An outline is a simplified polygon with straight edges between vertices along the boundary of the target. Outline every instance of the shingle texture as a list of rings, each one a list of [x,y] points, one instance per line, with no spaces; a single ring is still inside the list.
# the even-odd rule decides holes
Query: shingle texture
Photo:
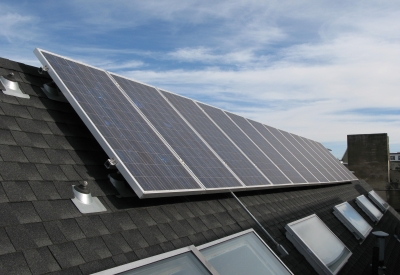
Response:
[[[30,95],[31,99],[22,99],[0,94],[0,274],[88,274],[194,244],[199,245],[251,228],[258,230],[254,222],[229,194],[205,195],[141,200],[137,198],[119,198],[107,177],[108,172],[103,165],[107,156],[68,103],[55,102],[46,98],[40,88],[41,84],[52,81],[48,76],[37,74],[37,68],[0,58],[0,73],[5,74],[13,71],[19,81],[22,91]],[[371,235],[360,245],[355,238],[332,214],[333,206],[348,200],[371,225],[369,218],[354,204],[355,197],[372,189],[364,180],[344,184],[240,193],[236,194],[273,237],[287,249],[290,255],[281,260],[296,274],[317,274],[306,260],[285,237],[285,224],[316,213],[347,246],[354,253],[339,274],[369,274],[373,247],[376,239]],[[400,243],[396,241],[393,235],[396,226],[400,225],[399,215],[391,207],[374,229],[389,233],[386,249],[386,274],[397,274],[400,269]],[[83,180],[89,181],[93,195],[99,197],[108,211],[101,213],[84,215],[80,213],[70,199],[73,195],[70,188]],[[259,232],[266,242],[274,250],[276,246]]]

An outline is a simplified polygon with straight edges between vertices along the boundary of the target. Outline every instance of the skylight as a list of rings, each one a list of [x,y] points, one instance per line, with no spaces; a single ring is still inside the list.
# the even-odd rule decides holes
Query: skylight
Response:
[[[317,215],[314,214],[297,221],[287,224],[285,228],[287,237],[319,274],[337,274],[347,261],[352,254],[350,250],[343,244],[337,236],[332,233],[326,225],[321,221]]]
[[[265,274],[278,275],[293,275],[278,257],[262,240],[252,228],[245,231],[205,244],[197,248],[192,246],[176,250],[106,270],[93,274],[98,275],[122,274],[127,275],[157,275],[155,274],[176,275],[184,274],[197,275],[209,274],[216,275],[253,275]]]
[[[183,248],[155,256],[142,260],[113,268],[96,273],[94,275],[118,274],[129,275],[152,275],[167,274],[176,275],[180,274],[203,275],[216,275],[218,274],[202,257],[199,251],[193,246]]]
[[[249,230],[200,246],[199,249],[204,256],[221,275],[238,275],[247,274],[245,275],[274,274],[292,274],[289,270],[280,260],[277,256],[260,238],[253,230]]]
[[[380,210],[381,210],[384,214],[389,207],[389,205],[373,190],[368,193],[368,197],[374,202],[376,206],[378,206]]]
[[[335,206],[333,214],[354,234],[357,239],[361,239],[363,241],[369,234],[371,232],[372,228],[365,220],[347,201],[343,203]]]
[[[362,196],[358,196],[355,201],[358,206],[368,215],[373,222],[378,223],[380,219],[381,219],[383,215],[364,195],[360,195]]]

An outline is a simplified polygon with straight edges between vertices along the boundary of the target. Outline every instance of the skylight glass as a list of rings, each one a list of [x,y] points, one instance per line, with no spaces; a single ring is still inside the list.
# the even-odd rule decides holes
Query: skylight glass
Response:
[[[125,275],[148,275],[169,274],[173,275],[184,274],[197,275],[210,274],[197,258],[191,253],[187,251],[187,253],[182,254],[169,258],[147,265],[137,268],[133,270],[129,270],[118,274]]]
[[[337,274],[352,254],[348,248],[340,241],[319,218],[317,215],[313,214],[300,220],[290,223],[286,225],[286,236],[305,257],[319,274]]]
[[[338,219],[355,235],[357,239],[361,239],[364,240],[368,235],[371,232],[372,228],[365,220],[347,201],[343,203],[335,206],[333,212]]]
[[[93,274],[94,275],[108,275],[112,274],[135,275],[189,275],[215,275],[219,274],[215,270],[204,258],[201,254],[194,246],[190,246],[148,258],[109,269]]]
[[[368,197],[378,206],[381,211],[385,212],[389,207],[389,205],[373,190],[368,193]]]
[[[380,220],[383,215],[364,195],[363,195],[356,197],[356,204],[369,216],[372,221],[376,223]]]
[[[239,275],[280,274],[287,275],[292,274],[288,269],[271,250],[259,237],[253,230],[251,230],[244,234],[240,233],[199,247],[199,249],[206,259],[217,271],[220,275]]]

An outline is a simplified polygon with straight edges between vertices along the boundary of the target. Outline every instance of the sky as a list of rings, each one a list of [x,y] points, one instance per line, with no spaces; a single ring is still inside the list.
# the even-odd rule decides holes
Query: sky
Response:
[[[0,5],[0,39],[1,57],[36,66],[41,66],[32,51],[36,48],[40,48],[230,111],[274,127],[318,141],[331,150],[337,158],[341,158],[347,146],[347,134],[388,133],[391,153],[400,151],[400,1],[283,1],[256,1],[248,0],[222,1],[192,0],[142,1],[127,0],[9,1],[1,0]]]

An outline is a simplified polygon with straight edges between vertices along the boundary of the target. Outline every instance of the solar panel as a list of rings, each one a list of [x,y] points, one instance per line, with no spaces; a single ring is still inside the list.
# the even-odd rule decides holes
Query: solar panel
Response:
[[[193,172],[206,188],[243,187],[240,183],[207,146],[195,133],[155,88],[112,74],[111,75],[122,88],[125,92],[135,103],[163,137],[171,146]]]
[[[338,181],[342,180],[342,178],[338,176],[338,175],[313,149],[303,140],[303,138],[294,134],[291,134],[292,137],[308,152],[311,157],[315,159],[318,163],[328,174],[323,174],[331,181]]]
[[[231,139],[237,144],[240,148],[273,184],[291,184],[290,180],[282,173],[276,165],[271,162],[271,161],[236,125],[222,110],[205,104],[198,103],[199,105],[211,118],[229,137]]]
[[[140,196],[156,191],[166,191],[170,192],[187,190],[192,191],[202,191],[203,189],[161,139],[141,116],[134,107],[117,87],[106,72],[44,51],[36,50],[37,55],[42,62],[49,65],[49,73],[100,144],[109,156],[116,159],[118,168],[135,191]]]
[[[284,184],[291,185],[344,181],[357,178],[342,165],[319,143],[255,122],[211,106],[158,89],[46,51],[36,49],[35,53],[54,81],[113,162],[139,197],[143,198],[150,197],[219,192],[226,190],[240,190],[271,187]]]
[[[242,181],[247,186],[264,186],[269,183],[268,181],[245,156],[223,133],[207,116],[192,100],[167,92],[161,91],[164,95],[187,121],[193,126],[200,135],[213,149],[234,172]]]
[[[307,159],[325,178],[328,182],[333,182],[338,180],[332,175],[330,171],[326,169],[316,157],[314,152],[308,148],[299,140],[295,137],[295,135],[282,130],[279,130],[281,133],[283,135],[295,146],[297,150],[299,150],[302,155],[307,158]],[[313,174],[315,174],[314,171]]]
[[[316,177],[319,182],[327,182],[329,181],[322,173],[317,167],[318,166],[317,162],[311,162],[313,159],[307,154],[306,150],[299,145],[290,134],[284,131],[279,130],[275,128],[263,125],[274,135],[295,157],[297,159],[301,162],[306,169]],[[307,159],[306,155],[309,157]]]
[[[226,113],[247,136],[257,145],[260,150],[262,150],[265,155],[267,155],[272,162],[294,183],[308,183],[293,167],[266,139],[262,136],[260,134],[246,119],[240,116],[227,112]]]
[[[333,165],[335,167],[340,171],[347,180],[357,179],[344,165],[339,162],[339,160],[334,157],[333,156],[323,145],[315,141],[310,140],[310,142],[314,144],[314,145],[322,154],[326,156],[326,157]]]
[[[285,157],[298,172],[310,183],[314,183],[319,182],[315,176],[309,171],[307,169],[299,160],[295,158],[293,154],[282,144],[280,140],[275,137],[263,124],[250,120],[249,121],[265,139],[267,139],[271,144],[273,146],[278,150],[281,155]]]

